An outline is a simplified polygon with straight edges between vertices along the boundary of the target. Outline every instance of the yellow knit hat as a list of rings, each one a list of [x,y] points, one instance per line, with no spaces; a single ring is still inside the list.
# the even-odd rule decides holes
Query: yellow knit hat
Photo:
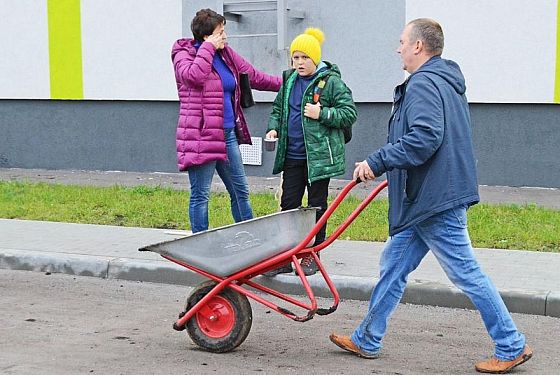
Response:
[[[321,60],[321,45],[325,38],[323,33],[320,29],[316,28],[307,28],[304,33],[297,36],[292,42],[290,48],[290,56],[292,56],[296,50],[304,53],[311,58],[315,65],[318,65]]]

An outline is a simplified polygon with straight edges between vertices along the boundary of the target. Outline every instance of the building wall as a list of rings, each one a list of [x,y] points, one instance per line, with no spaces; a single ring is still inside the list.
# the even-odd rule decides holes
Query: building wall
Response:
[[[178,103],[169,101],[57,101],[35,100],[4,100],[0,109],[0,133],[3,137],[0,152],[0,168],[30,168],[175,172],[175,130]],[[560,127],[557,105],[507,104],[475,104],[471,105],[474,140],[478,163],[479,182],[486,185],[560,187],[560,173],[558,150]],[[352,139],[347,148],[347,174],[343,177],[351,178],[353,163],[364,159],[367,153],[384,144],[390,103],[358,103],[359,118]],[[269,104],[261,103],[247,110],[252,136],[264,136],[270,108]],[[262,166],[246,165],[248,175],[271,176],[274,153],[262,151]]]
[[[293,18],[288,14],[284,46],[310,25],[322,28],[327,36],[323,48],[323,58],[338,63],[358,102],[391,102],[391,89],[405,77],[396,53],[401,29],[408,20],[419,17],[432,17],[442,23],[446,37],[444,56],[459,62],[468,80],[468,98],[473,103],[558,103],[554,94],[559,92],[558,65],[558,0],[457,0],[450,2],[435,0],[334,0],[327,3],[320,0],[293,1],[283,0],[289,9],[300,12],[302,18]],[[0,32],[10,37],[0,39],[0,98],[11,99],[158,100],[176,100],[176,95],[170,53],[171,44],[182,35],[190,36],[190,22],[197,9],[207,6],[223,10],[230,0],[2,0]],[[246,11],[236,20],[229,20],[227,24],[230,45],[264,71],[277,73],[289,66],[286,49],[278,50],[276,31],[276,12]],[[263,101],[272,101],[273,95],[256,93],[256,98]]]
[[[456,0],[452,2],[433,0],[363,0],[303,1],[281,0],[289,7],[283,46],[278,46],[276,13],[249,11],[228,15],[227,29],[230,45],[263,71],[277,75],[288,66],[287,44],[308,26],[321,27],[326,35],[322,58],[338,64],[358,103],[359,118],[347,156],[349,170],[370,151],[384,142],[393,87],[405,79],[396,50],[401,30],[407,21],[419,17],[432,17],[442,24],[446,37],[444,57],[458,61],[467,79],[467,93],[471,106],[480,184],[560,187],[560,157],[555,146],[560,143],[560,85],[558,0]],[[232,0],[2,0],[0,32],[11,37],[0,39],[0,166],[26,168],[152,171],[175,171],[174,135],[178,104],[170,53],[171,44],[183,35],[190,36],[190,22],[197,9],[207,7],[223,11]],[[258,105],[246,112],[255,136],[263,136],[273,93],[254,92]],[[269,175],[272,165],[272,154],[262,153],[262,166],[246,165],[249,175]]]
[[[434,0],[407,0],[406,19],[409,20],[420,17],[429,17],[438,20],[444,28],[445,38],[444,56],[459,62],[467,79],[467,94],[470,102],[495,103],[560,103],[554,96],[559,83],[557,73],[558,0],[539,0],[535,1],[519,0],[456,0],[452,2],[445,2]]]

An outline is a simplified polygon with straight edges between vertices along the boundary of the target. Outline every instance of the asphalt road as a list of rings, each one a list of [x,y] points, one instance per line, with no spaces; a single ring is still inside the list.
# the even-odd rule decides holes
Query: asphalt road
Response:
[[[365,360],[342,351],[328,341],[330,331],[350,332],[361,318],[367,306],[366,302],[344,301],[335,313],[303,323],[294,322],[253,302],[253,327],[246,341],[235,351],[225,354],[213,354],[197,349],[184,332],[172,331],[171,326],[191,288],[174,285],[133,282],[24,271],[0,270],[0,374],[245,374],[474,374],[474,362],[491,354],[492,344],[477,313],[473,311],[408,305],[400,305],[391,322],[382,357],[376,360]],[[541,316],[513,314],[517,324],[526,334],[535,354],[532,360],[515,370],[513,374],[557,374],[560,367],[560,319]]]

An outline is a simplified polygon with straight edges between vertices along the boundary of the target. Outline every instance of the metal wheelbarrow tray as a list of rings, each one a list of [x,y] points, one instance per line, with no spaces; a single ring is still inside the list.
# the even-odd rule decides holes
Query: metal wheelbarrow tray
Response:
[[[139,251],[151,251],[189,264],[199,269],[218,276],[228,276],[268,258],[281,253],[294,247],[307,236],[315,224],[317,208],[300,208],[276,213],[242,222],[197,233],[187,237],[163,242],[144,247]]]
[[[316,208],[303,208],[282,212],[195,234],[189,237],[163,242],[143,247],[139,251],[154,251],[166,259],[197,273],[209,279],[196,287],[188,297],[185,307],[173,325],[174,330],[182,331],[186,329],[193,342],[201,348],[214,353],[229,352],[241,344],[249,334],[252,323],[252,311],[249,298],[295,321],[304,322],[318,315],[326,315],[335,311],[340,301],[338,292],[317,254],[332,243],[338,237],[387,185],[386,181],[380,182],[322,244],[310,246],[316,234],[327,221],[358,181],[351,181],[340,192],[319,220],[315,224]],[[256,278],[264,273],[292,262],[309,300],[306,302],[284,294],[265,285],[267,278]],[[306,256],[312,256],[333,297],[333,304],[328,308],[319,308],[313,291],[298,260]],[[299,315],[265,298],[266,294],[307,311],[307,315]]]

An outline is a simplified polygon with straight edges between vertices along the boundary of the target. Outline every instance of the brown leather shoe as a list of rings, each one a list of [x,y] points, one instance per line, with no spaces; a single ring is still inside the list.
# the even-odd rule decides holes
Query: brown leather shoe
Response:
[[[510,370],[519,365],[520,365],[528,360],[532,357],[533,353],[532,349],[526,345],[521,355],[511,361],[502,361],[494,357],[491,358],[486,361],[480,362],[475,365],[476,371],[483,373],[501,374],[509,372]]]
[[[355,354],[363,358],[370,359],[375,359],[379,357],[379,353],[373,353],[371,354],[363,351],[356,346],[348,336],[342,336],[332,333],[329,337],[330,341],[337,345],[339,347],[345,350]]]

